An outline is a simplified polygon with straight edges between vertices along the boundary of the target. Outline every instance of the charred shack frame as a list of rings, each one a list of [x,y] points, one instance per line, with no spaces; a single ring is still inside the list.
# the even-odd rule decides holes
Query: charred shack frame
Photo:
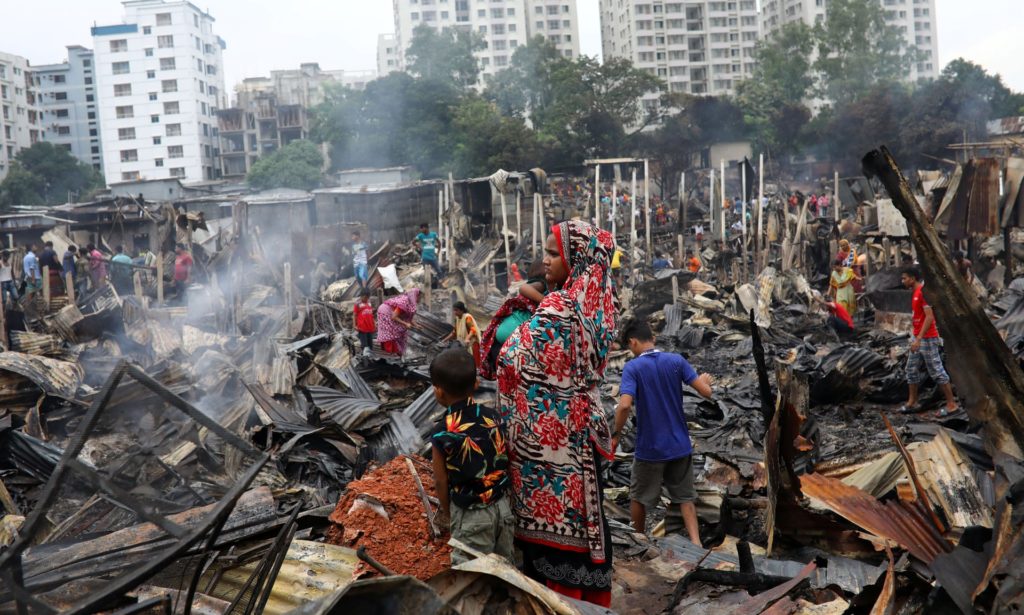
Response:
[[[977,299],[956,272],[947,249],[913,197],[910,186],[886,147],[882,147],[866,154],[862,161],[865,176],[879,178],[889,194],[894,205],[904,216],[926,280],[925,292],[945,341],[948,356],[955,358],[949,371],[959,392],[967,402],[967,410],[971,419],[983,425],[988,446],[1019,458],[1024,457],[1024,374]]]
[[[85,596],[67,609],[68,613],[89,613],[106,607],[165,567],[168,563],[193,547],[207,535],[217,535],[238,499],[269,459],[269,454],[259,451],[152,378],[135,365],[121,361],[114,370],[93,403],[53,472],[35,509],[26,520],[17,540],[0,555],[0,588],[0,603],[13,599],[17,604],[19,615],[30,612],[53,613],[57,611],[33,596],[40,588],[25,584],[22,555],[43,528],[43,521],[69,474],[74,473],[141,518],[152,522],[174,538],[174,543],[156,553],[144,564],[133,568],[114,578],[99,591]],[[164,401],[239,450],[243,455],[252,459],[252,464],[242,472],[238,479],[199,524],[188,530],[165,519],[158,521],[153,518],[160,515],[133,498],[127,499],[121,489],[110,490],[112,485],[106,478],[76,461],[86,441],[99,422],[121,381],[127,374]]]

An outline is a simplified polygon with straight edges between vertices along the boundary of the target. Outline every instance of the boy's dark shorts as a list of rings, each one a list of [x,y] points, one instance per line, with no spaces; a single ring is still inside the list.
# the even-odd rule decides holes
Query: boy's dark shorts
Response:
[[[693,480],[692,463],[692,454],[678,459],[662,462],[651,462],[634,459],[630,488],[630,498],[649,508],[658,505],[663,485],[667,491],[671,505],[676,505],[693,501],[697,498]]]

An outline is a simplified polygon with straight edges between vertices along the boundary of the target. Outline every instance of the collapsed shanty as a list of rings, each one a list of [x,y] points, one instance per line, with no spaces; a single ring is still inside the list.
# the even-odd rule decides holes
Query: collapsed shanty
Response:
[[[728,178],[711,169],[657,216],[643,160],[592,161],[636,178],[614,182],[599,169],[613,212],[583,176],[550,178],[540,169],[485,178],[241,195],[212,193],[169,203],[120,197],[39,215],[29,230],[62,250],[71,242],[146,243],[159,257],[159,273],[138,276],[132,294],[107,286],[73,299],[48,289],[5,313],[9,335],[0,363],[0,612],[301,612],[607,612],[557,595],[491,554],[451,568],[447,540],[435,533],[436,498],[427,442],[444,410],[435,400],[426,368],[448,332],[456,299],[485,325],[524,269],[541,256],[544,230],[551,222],[576,217],[602,220],[628,255],[619,299],[628,316],[650,320],[664,349],[679,352],[717,378],[713,402],[685,392],[697,481],[701,547],[682,537],[679,511],[670,511],[648,537],[628,526],[632,433],[626,432],[614,462],[605,465],[605,504],[614,546],[613,612],[1004,612],[1020,609],[1024,588],[1024,463],[1024,278],[1014,276],[1024,251],[1021,160],[973,160],[949,175],[907,183],[883,150],[864,158],[866,178],[836,178],[816,188],[837,196],[826,216],[786,204],[795,189],[766,182],[747,164]],[[905,398],[910,296],[899,284],[899,266],[919,260],[946,344],[947,365],[965,410],[943,418],[895,413]],[[353,229],[370,241],[369,284],[376,302],[392,289],[423,288],[426,297],[404,358],[379,351],[361,358],[351,318],[356,294],[348,242]],[[866,280],[856,334],[839,340],[811,296],[825,287],[835,244],[842,237],[863,248]],[[163,301],[175,243],[191,245],[198,272],[186,306]],[[447,275],[438,282],[410,245],[419,223],[438,225]],[[727,237],[723,197],[760,194],[737,244]],[[986,301],[954,269],[946,242],[970,239]],[[611,421],[627,350],[614,350],[600,394]],[[681,266],[695,223],[707,227],[700,274]],[[676,267],[650,271],[655,251],[676,258]],[[495,384],[483,380],[477,399],[494,400]],[[633,209],[647,192],[653,206],[634,215]],[[926,386],[921,400],[938,401],[937,389]],[[632,195],[622,212],[615,193]]]

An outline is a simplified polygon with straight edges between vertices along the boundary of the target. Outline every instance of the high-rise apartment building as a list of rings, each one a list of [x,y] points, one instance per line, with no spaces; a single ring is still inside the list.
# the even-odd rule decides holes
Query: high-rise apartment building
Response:
[[[487,46],[476,53],[483,76],[491,75],[507,67],[515,50],[534,36],[542,35],[554,44],[565,57],[574,58],[579,56],[579,26],[575,0],[428,0],[393,0],[395,25],[394,43],[397,54],[397,68],[404,71],[407,65],[405,55],[416,27],[424,24],[437,29],[456,28],[479,33]]]
[[[399,70],[399,51],[397,45],[397,40],[394,34],[378,34],[377,59],[377,72],[379,76],[385,76],[395,71]]]
[[[6,176],[18,152],[43,139],[44,129],[38,103],[38,96],[29,61],[21,56],[0,52],[0,181]]]
[[[96,97],[94,58],[91,50],[76,45],[67,47],[68,58],[62,63],[34,66],[32,70],[37,89],[46,141],[66,149],[79,160],[102,171],[102,154],[100,141],[98,103]]]
[[[904,36],[906,45],[915,47],[920,53],[919,61],[915,62],[907,76],[909,82],[935,78],[941,68],[938,63],[938,38],[937,34],[935,0],[879,0],[887,23],[897,28]],[[825,20],[828,8],[828,0],[762,0],[762,29],[766,37],[770,37],[786,24],[800,21],[812,26]]]
[[[664,81],[669,92],[701,95],[733,95],[738,83],[752,74],[754,68],[753,51],[759,38],[760,26],[755,0],[710,1],[634,0],[600,0],[600,7],[603,54],[605,58],[625,58]],[[657,95],[649,95],[645,103],[650,108],[657,104]]]
[[[104,173],[108,184],[131,180],[174,177],[189,181],[209,180],[218,176],[217,126],[216,111],[227,106],[222,65],[223,40],[213,32],[214,18],[190,2],[182,0],[128,0],[124,2],[125,16],[122,24],[93,27],[96,82]]]

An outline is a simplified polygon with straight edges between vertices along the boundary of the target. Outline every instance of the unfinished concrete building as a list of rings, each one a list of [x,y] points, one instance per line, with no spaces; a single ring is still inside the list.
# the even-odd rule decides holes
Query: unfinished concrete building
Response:
[[[271,154],[292,141],[308,138],[308,118],[305,106],[294,104],[278,104],[276,95],[267,93],[259,96],[246,97],[247,105],[223,110],[217,112],[220,143],[222,176],[226,178],[244,178],[255,162],[262,156]]]

